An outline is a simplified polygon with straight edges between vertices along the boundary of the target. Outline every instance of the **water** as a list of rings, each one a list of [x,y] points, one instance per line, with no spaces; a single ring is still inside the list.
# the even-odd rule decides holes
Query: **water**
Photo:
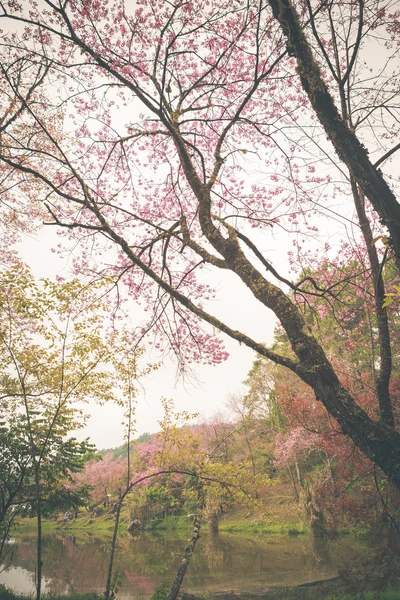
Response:
[[[335,576],[340,568],[350,566],[357,542],[349,537],[336,539],[331,542],[312,539],[306,536],[282,536],[266,534],[254,537],[222,533],[216,536],[204,533],[197,545],[182,588],[193,593],[224,591],[247,592],[261,591],[273,585],[293,585]],[[43,536],[43,591],[55,594],[97,592],[104,592],[108,561],[110,538],[63,532]],[[179,538],[172,535],[158,535],[143,533],[138,537],[120,536],[115,559],[115,570],[120,581],[118,599],[123,600],[149,599],[157,586],[164,581],[172,581],[183,553],[187,538]],[[34,589],[35,556],[36,544],[35,536],[19,534],[11,542],[9,547],[13,554],[11,567],[0,574],[0,583],[18,593],[31,593]]]

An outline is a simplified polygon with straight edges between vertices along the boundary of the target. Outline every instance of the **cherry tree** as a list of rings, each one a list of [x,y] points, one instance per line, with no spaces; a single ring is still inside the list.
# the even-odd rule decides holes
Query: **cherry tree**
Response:
[[[400,257],[400,208],[383,169],[399,146],[393,140],[398,134],[396,27],[398,17],[392,0],[356,0],[345,6],[338,3],[299,3],[294,6],[287,0],[264,2],[189,1],[163,2],[147,0],[134,4],[118,0],[102,3],[86,0],[44,0],[40,3],[8,0],[1,3],[1,72],[5,111],[1,123],[0,166],[4,204],[24,219],[38,202],[47,209],[47,220],[82,248],[75,260],[80,275],[104,277],[114,285],[125,285],[133,300],[144,305],[150,318],[138,337],[152,329],[157,345],[175,354],[181,369],[190,361],[217,364],[227,357],[221,341],[213,334],[216,329],[293,372],[306,384],[354,442],[398,487],[400,483],[400,438],[394,427],[390,383],[391,373],[390,332],[383,303],[384,260],[372,244],[376,233],[387,240],[386,256]],[[364,243],[369,257],[368,276],[373,278],[379,327],[373,343],[379,347],[380,366],[375,385],[379,419],[369,416],[343,381],[305,320],[291,292],[329,299],[334,293],[315,277],[298,277],[298,272],[328,256],[330,240],[338,247],[350,240],[354,247]],[[209,307],[216,292],[205,282],[208,271],[233,274],[265,310],[266,318],[273,312],[290,340],[290,351],[281,354],[214,315]],[[290,255],[297,282],[280,273],[265,249],[285,233],[293,249]],[[381,39],[386,63],[379,72],[368,73],[368,44]]]
[[[99,460],[95,460],[87,463],[82,471],[74,476],[75,484],[83,484],[90,487],[90,499],[95,506],[104,502],[108,507],[110,502],[110,497],[116,499],[122,489],[127,467],[126,460],[120,459],[114,459],[111,454],[107,454]]]

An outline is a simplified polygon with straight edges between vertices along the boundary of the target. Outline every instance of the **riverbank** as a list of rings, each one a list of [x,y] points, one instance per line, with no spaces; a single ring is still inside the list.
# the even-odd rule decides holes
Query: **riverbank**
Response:
[[[234,533],[246,535],[264,535],[268,534],[285,535],[307,535],[308,531],[303,522],[297,521],[273,523],[265,521],[256,515],[251,515],[247,518],[230,515],[228,518],[220,521],[218,530],[222,533]],[[61,524],[51,519],[43,519],[42,524],[42,533],[49,533],[57,531],[86,532],[92,534],[112,534],[114,527],[114,520],[105,515],[93,518],[80,514],[77,518]],[[155,519],[144,524],[143,531],[164,532],[175,532],[183,534],[189,534],[192,528],[192,519],[185,516],[168,516],[161,520]],[[36,518],[24,518],[18,524],[18,530],[34,533],[37,527]],[[129,519],[122,519],[119,524],[119,534],[126,532],[129,523]],[[208,524],[204,523],[203,528],[208,530]]]
[[[280,484],[269,489],[268,495],[252,507],[235,506],[219,516],[218,530],[222,532],[253,535],[270,534],[281,534],[296,535],[308,533],[307,525],[303,519],[298,505],[295,501],[290,487],[284,484]],[[94,514],[86,509],[81,509],[76,518],[65,520],[61,518],[47,519],[43,520],[43,532],[49,532],[56,530],[86,531],[90,533],[112,532],[114,527],[114,516],[111,508],[99,507]],[[148,531],[170,532],[174,531],[183,533],[190,532],[193,522],[193,515],[189,514],[163,516],[143,523],[143,530]],[[120,518],[119,533],[125,532],[132,519],[127,508],[123,507]],[[20,529],[24,531],[34,531],[36,527],[36,518],[25,518],[20,521]],[[203,528],[208,529],[208,523],[204,522]]]

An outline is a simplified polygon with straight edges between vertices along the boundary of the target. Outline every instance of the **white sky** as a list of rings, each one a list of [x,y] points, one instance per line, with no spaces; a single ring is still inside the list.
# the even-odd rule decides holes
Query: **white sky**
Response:
[[[177,379],[176,366],[171,359],[165,359],[160,369],[141,381],[144,388],[137,397],[136,424],[136,436],[146,431],[153,432],[158,429],[158,423],[163,414],[160,401],[162,397],[174,400],[176,409],[200,413],[200,418],[208,418],[225,409],[224,405],[229,395],[239,392],[256,356],[254,352],[226,336],[222,336],[230,356],[224,363],[216,366],[206,365],[193,365],[194,378],[185,380]],[[258,302],[253,299],[251,293],[230,273],[224,273],[223,293],[228,302],[223,299],[213,301],[208,307],[209,311],[222,318],[231,326],[245,332],[256,340],[268,344],[272,343],[276,321],[272,313],[268,313]],[[66,278],[72,277],[68,258],[63,259],[57,254],[50,251],[60,242],[54,227],[46,227],[32,235],[24,235],[18,249],[22,259],[28,263],[36,277],[54,277],[58,274]],[[122,408],[110,403],[102,407],[93,402],[85,408],[91,416],[85,429],[78,432],[77,436],[81,439],[87,437],[100,449],[119,446],[123,443]],[[161,358],[150,350],[143,361],[158,362]],[[286,254],[279,246],[274,252],[286,261]],[[219,287],[220,281],[210,279],[207,283]],[[235,297],[235,304],[230,300]]]

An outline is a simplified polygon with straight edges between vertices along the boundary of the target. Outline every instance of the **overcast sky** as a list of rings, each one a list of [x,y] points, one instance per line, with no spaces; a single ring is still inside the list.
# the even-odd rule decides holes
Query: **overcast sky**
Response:
[[[161,398],[174,399],[177,409],[200,413],[200,419],[209,418],[221,411],[226,413],[225,404],[230,394],[238,393],[245,388],[242,384],[256,357],[255,353],[246,347],[222,335],[230,358],[225,363],[216,366],[193,365],[193,377],[185,379],[177,378],[176,365],[173,361],[167,358],[158,370],[142,381],[144,388],[138,394],[136,415],[137,427],[136,434],[158,431],[158,421],[162,418]],[[209,311],[223,319],[231,326],[243,331],[255,339],[268,345],[272,342],[276,321],[272,313],[268,313],[236,279],[232,273],[224,273],[223,287],[218,279],[209,279],[208,284],[223,288],[223,296],[209,304]],[[45,227],[34,234],[24,236],[17,248],[23,260],[28,263],[36,277],[54,277],[58,274],[66,278],[71,277],[71,258],[62,259],[58,254],[51,251],[60,241],[53,227]],[[91,415],[86,428],[78,433],[79,438],[88,437],[99,449],[120,446],[123,442],[122,411],[118,406],[111,404],[100,407],[93,402],[86,409]],[[158,362],[161,357],[149,349],[144,361]],[[278,243],[273,253],[281,256],[280,262],[286,259],[286,254]]]

